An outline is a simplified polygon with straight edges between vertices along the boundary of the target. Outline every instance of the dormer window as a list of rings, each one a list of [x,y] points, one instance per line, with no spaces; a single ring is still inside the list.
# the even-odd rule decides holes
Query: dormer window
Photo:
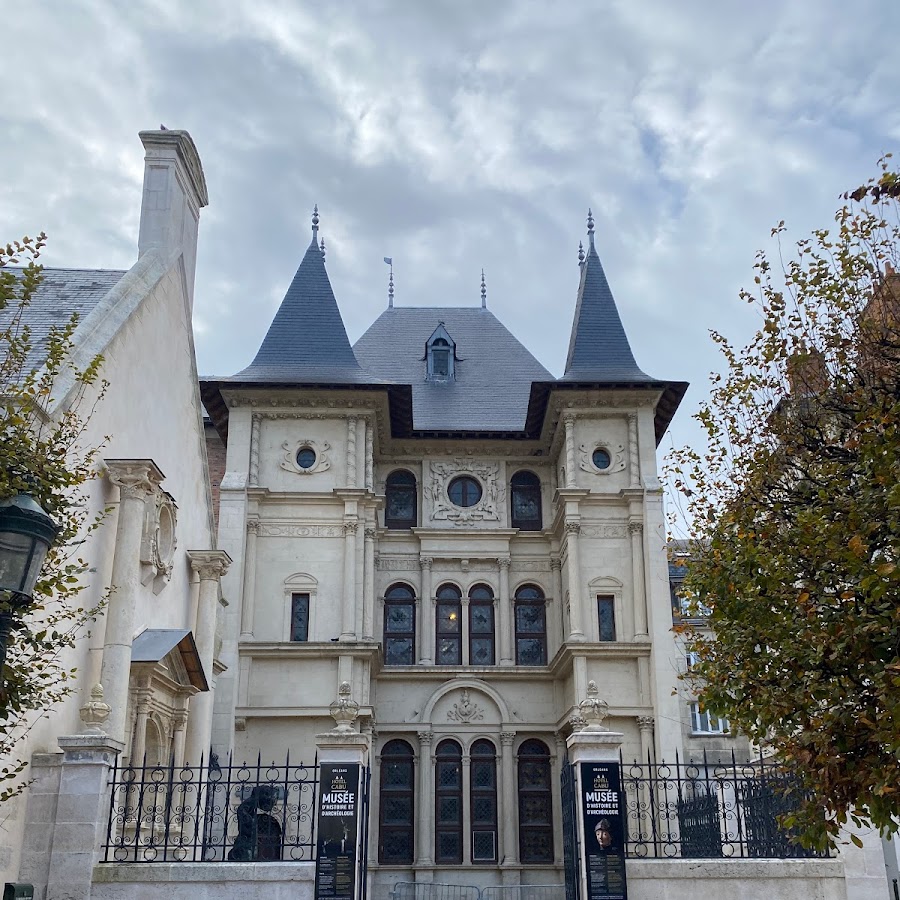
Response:
[[[442,382],[449,381],[454,378],[455,370],[455,344],[441,322],[438,327],[429,339],[426,345],[427,380]]]

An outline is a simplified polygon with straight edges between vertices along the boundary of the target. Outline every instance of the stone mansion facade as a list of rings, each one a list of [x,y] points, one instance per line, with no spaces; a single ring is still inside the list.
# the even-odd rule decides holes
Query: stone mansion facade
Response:
[[[481,883],[558,883],[563,868],[558,776],[577,703],[593,692],[610,704],[610,727],[624,734],[624,756],[671,758],[682,745],[682,711],[673,690],[681,663],[673,636],[662,502],[654,451],[687,385],[650,378],[635,363],[598,256],[590,217],[587,252],[580,251],[580,279],[565,375],[555,380],[486,308],[388,308],[351,348],[326,271],[315,214],[311,243],[252,365],[232,378],[201,379],[201,394],[226,452],[219,497],[219,546],[233,561],[222,583],[227,599],[215,700],[213,748],[243,758],[313,755],[316,734],[329,728],[329,704],[346,681],[373,742],[370,866],[374,881],[459,879],[462,867],[478,866]]]

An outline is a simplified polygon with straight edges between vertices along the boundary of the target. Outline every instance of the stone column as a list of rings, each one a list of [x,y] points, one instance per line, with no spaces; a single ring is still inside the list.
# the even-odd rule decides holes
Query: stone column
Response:
[[[565,604],[562,585],[561,561],[557,556],[550,559],[553,588],[553,595],[556,605],[556,614],[553,619],[554,624],[552,634],[548,636],[553,640],[553,645],[556,649],[560,648],[567,638],[565,627]],[[551,659],[553,654],[549,654]]]
[[[259,519],[253,517],[246,522],[247,531],[243,578],[243,588],[241,606],[241,639],[252,638],[254,625],[255,594],[257,543],[260,525]]]
[[[107,728],[110,737],[124,745],[126,738],[126,722],[136,599],[140,586],[140,552],[145,512],[145,500],[154,494],[164,476],[152,460],[105,460],[110,481],[119,488],[120,497],[112,575],[112,591],[106,613],[106,627],[101,668],[101,683],[106,686],[111,713]]]
[[[501,836],[501,866],[518,866],[518,848],[516,771],[513,747],[516,736],[515,732],[504,731],[500,733],[501,747],[501,782],[502,786],[500,818]]]
[[[344,554],[343,593],[341,611],[341,641],[353,641],[357,638],[355,633],[356,565],[356,536],[358,524],[355,520],[343,522],[344,540]]]
[[[564,419],[565,433],[566,464],[565,479],[565,488],[576,488],[576,463],[574,429],[575,429],[576,417],[572,415],[566,415]]]
[[[357,437],[357,427],[358,419],[354,416],[349,416],[347,422],[348,427],[347,436],[346,461],[346,487],[353,488],[357,487],[357,453],[356,449]]]
[[[375,544],[376,528],[367,525],[364,534],[364,598],[362,640],[375,640],[373,634],[375,586]]]
[[[187,712],[186,706],[182,706],[175,711],[173,718],[173,749],[172,751],[176,767],[184,766],[185,760]]]
[[[251,420],[251,427],[249,457],[248,486],[254,487],[259,485],[259,466],[260,444],[260,415],[252,415]]]
[[[655,756],[653,734],[654,736],[654,716],[637,716],[637,720],[640,736],[641,757],[640,762],[646,765]]]
[[[635,632],[635,639],[639,641],[649,641],[644,569],[643,544],[643,525],[639,522],[631,522],[628,526],[631,538],[632,574],[634,600]]]
[[[433,853],[432,849],[434,832],[433,821],[434,797],[432,788],[433,774],[433,763],[431,749],[433,735],[432,731],[420,731],[417,733],[419,744],[418,771],[418,795],[416,799],[417,832],[416,847],[416,866],[429,866],[433,864]]]
[[[637,414],[630,412],[627,416],[628,423],[629,445],[629,464],[630,488],[640,488],[640,472],[638,430]]]
[[[497,559],[499,570],[499,595],[497,605],[498,618],[497,627],[499,634],[499,665],[504,666],[513,666],[512,641],[513,626],[511,613],[512,607],[509,584],[509,570],[511,561],[509,557],[502,557]]]
[[[149,716],[150,690],[148,685],[142,685],[138,690],[136,700],[136,714],[133,737],[130,750],[130,765],[135,766],[143,766],[146,749],[146,729]]]
[[[566,522],[565,526],[570,608],[570,632],[567,640],[574,642],[583,642],[585,638],[583,627],[583,592],[579,557],[578,544],[581,525],[577,522]]]
[[[418,624],[419,630],[419,663],[425,665],[432,665],[434,659],[433,655],[434,637],[434,607],[432,581],[432,571],[433,559],[429,557],[420,557],[421,576],[420,619]]]
[[[220,578],[228,569],[231,559],[227,553],[217,550],[187,551],[193,570],[199,574],[200,582],[196,632],[194,636],[198,654],[208,683],[209,690],[194,695],[190,702],[190,712],[187,725],[187,762],[195,766],[200,765],[201,758],[209,759],[213,704],[213,669],[216,623],[219,595]]]

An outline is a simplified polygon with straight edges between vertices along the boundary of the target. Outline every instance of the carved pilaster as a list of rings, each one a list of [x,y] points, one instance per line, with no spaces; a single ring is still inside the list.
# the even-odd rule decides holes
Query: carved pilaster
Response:
[[[365,488],[369,491],[374,490],[374,427],[372,421],[368,419],[365,422]]]
[[[512,747],[516,737],[516,732],[511,732],[505,731],[500,733],[501,745],[505,747]]]
[[[581,531],[581,524],[578,522],[565,522],[565,532],[568,534],[578,535]]]
[[[259,519],[255,518],[249,518],[246,524],[248,534],[259,535],[260,523]]]
[[[358,528],[358,522],[352,521],[348,521],[341,524],[344,536],[352,535],[355,536],[357,532]]]
[[[636,413],[629,413],[627,417],[628,423],[629,445],[629,455],[630,487],[635,488],[640,487],[640,471],[637,418]]]
[[[576,483],[575,477],[576,465],[575,445],[574,428],[575,430],[576,417],[570,414],[564,417],[566,455],[566,470],[565,474],[566,482],[566,488],[576,488]]]
[[[258,486],[259,482],[260,428],[260,417],[254,414],[251,419],[250,452],[248,486]]]
[[[357,428],[358,420],[356,416],[349,416],[347,422],[348,427],[347,438],[346,465],[346,483],[347,487],[356,487],[356,460]]]

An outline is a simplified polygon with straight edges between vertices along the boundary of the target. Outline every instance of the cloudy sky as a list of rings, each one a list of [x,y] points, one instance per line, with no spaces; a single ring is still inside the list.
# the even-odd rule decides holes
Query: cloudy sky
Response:
[[[784,217],[795,236],[829,222],[840,192],[867,179],[882,151],[900,150],[900,67],[895,63],[900,11],[898,0],[540,0],[318,0],[43,0],[6,11],[0,68],[6,96],[0,112],[0,240],[46,229],[51,239],[46,264],[127,269],[135,258],[143,160],[137,131],[159,125],[191,131],[203,161],[211,199],[201,224],[195,319],[200,373],[230,375],[250,362],[309,240],[309,210],[318,202],[329,272],[352,341],[386,306],[386,255],[394,258],[397,305],[478,305],[481,267],[486,271],[489,306],[553,373],[562,375],[577,285],[577,249],[589,205],[596,216],[597,244],[638,362],[651,375],[693,383],[671,432],[675,444],[696,438],[690,419],[718,362],[706,332],[715,327],[740,340],[754,324],[753,313],[736,298],[772,225]]]

